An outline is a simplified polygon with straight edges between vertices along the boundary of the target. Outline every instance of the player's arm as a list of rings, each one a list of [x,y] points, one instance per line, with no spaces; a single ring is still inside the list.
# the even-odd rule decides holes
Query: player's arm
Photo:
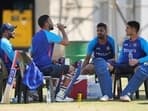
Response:
[[[113,58],[112,58],[107,61],[115,61],[115,42],[113,38],[115,38],[110,36],[109,35],[108,39],[112,47],[113,54]]]
[[[148,62],[148,42],[146,40],[142,39],[141,40],[141,46],[144,51],[146,55],[146,56],[139,59],[138,58],[138,63],[141,63]]]
[[[84,60],[82,67],[82,70],[88,63],[89,65],[89,63],[91,56],[92,55],[87,55]]]
[[[88,44],[86,57],[84,59],[83,65],[82,66],[82,70],[88,63],[89,65],[90,58],[91,60],[91,56],[93,52],[93,50],[96,42],[97,41],[93,40],[88,43]]]
[[[54,43],[61,44],[65,46],[69,44],[69,42],[67,36],[67,35],[64,29],[63,30],[61,29],[63,31],[61,31],[63,35],[63,38],[60,36],[52,32],[50,32],[46,30],[43,31],[45,32],[48,42],[50,43]]]
[[[1,47],[4,51],[10,60],[13,61],[14,56],[14,52],[12,48],[12,45],[7,41],[3,40],[2,44],[1,42]]]
[[[59,43],[65,46],[69,44],[68,36],[67,35],[64,28],[65,28],[65,26],[61,24],[57,24],[58,29],[61,31],[63,38],[61,42]]]

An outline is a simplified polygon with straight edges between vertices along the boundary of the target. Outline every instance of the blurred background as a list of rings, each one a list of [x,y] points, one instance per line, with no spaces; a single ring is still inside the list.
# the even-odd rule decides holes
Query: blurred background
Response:
[[[38,17],[43,14],[47,14],[50,16],[54,23],[61,23],[67,26],[66,31],[71,42],[71,45],[65,48],[61,46],[56,45],[54,53],[54,58],[59,58],[57,57],[63,56],[70,57],[74,61],[80,59],[84,57],[86,51],[87,43],[90,40],[95,36],[96,32],[96,24],[100,22],[105,22],[108,26],[108,33],[113,36],[115,40],[118,47],[116,47],[116,53],[125,37],[125,32],[126,22],[130,20],[136,20],[140,22],[141,26],[140,35],[148,40],[148,17],[147,13],[148,9],[148,0],[4,0],[0,0],[0,24],[7,22],[17,25],[16,34],[16,39],[11,40],[13,44],[16,49],[22,49],[27,51],[31,44],[32,37],[39,29],[37,22]],[[55,26],[55,33],[59,33]]]

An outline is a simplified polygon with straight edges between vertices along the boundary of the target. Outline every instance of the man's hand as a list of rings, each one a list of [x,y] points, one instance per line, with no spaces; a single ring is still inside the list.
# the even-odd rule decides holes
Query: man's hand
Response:
[[[63,29],[67,27],[62,24],[58,23],[57,26],[57,28],[61,31],[65,30]]]
[[[113,71],[114,67],[109,63],[107,63],[109,70],[109,71]]]
[[[87,64],[86,66],[81,69],[81,74],[86,75],[87,74],[91,75],[95,73],[94,66],[93,64]]]
[[[130,67],[131,66],[136,66],[134,65],[138,64],[138,59],[130,59],[129,62]]]

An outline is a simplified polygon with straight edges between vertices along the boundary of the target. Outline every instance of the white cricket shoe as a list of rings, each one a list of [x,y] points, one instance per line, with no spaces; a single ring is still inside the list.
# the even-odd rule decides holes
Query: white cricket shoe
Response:
[[[131,100],[129,96],[127,95],[123,95],[125,96],[120,96],[120,101],[126,102],[130,102]]]
[[[69,97],[65,97],[64,99],[60,97],[57,96],[56,99],[57,102],[70,102],[74,101],[74,99]]]
[[[109,98],[109,96],[107,95],[105,95],[101,97],[100,100],[101,101],[109,101],[113,100],[113,98]]]

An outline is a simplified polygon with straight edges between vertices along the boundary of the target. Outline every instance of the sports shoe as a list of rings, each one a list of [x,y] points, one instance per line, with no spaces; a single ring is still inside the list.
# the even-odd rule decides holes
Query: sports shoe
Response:
[[[36,101],[40,100],[39,99],[39,96],[37,91],[35,90],[29,90],[28,93],[28,98],[29,102]]]
[[[101,97],[100,100],[101,101],[109,101],[113,100],[113,98],[109,98],[109,96],[107,95],[105,95]]]
[[[131,100],[129,96],[127,95],[123,95],[125,96],[120,96],[120,100],[124,102],[130,102]]]
[[[66,97],[63,99],[57,96],[56,99],[57,102],[70,102],[74,101],[74,99],[69,97]]]

